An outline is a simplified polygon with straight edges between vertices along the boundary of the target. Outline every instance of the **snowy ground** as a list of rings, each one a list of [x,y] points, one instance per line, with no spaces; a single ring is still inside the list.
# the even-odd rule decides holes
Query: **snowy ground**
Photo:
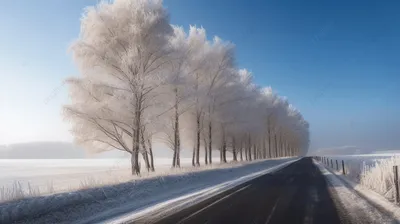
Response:
[[[54,160],[47,159],[43,160],[0,160],[0,186],[10,186],[16,181],[20,182],[21,184],[25,186],[29,183],[35,186],[42,187],[47,187],[47,185],[51,183],[58,190],[66,190],[70,187],[74,186],[76,182],[92,174],[103,174],[112,171],[126,169],[125,163],[129,161],[126,159],[120,161],[116,160],[102,160],[80,159],[64,159],[66,160],[58,159]]]
[[[171,172],[171,158],[156,158],[155,163],[156,173],[147,173],[143,166],[142,177],[132,177],[130,169],[130,163],[129,158],[122,158],[120,159],[36,159],[28,160],[24,159],[14,160],[0,160],[0,202],[15,198],[23,198],[26,196],[36,196],[64,192],[105,185],[119,183],[138,178],[150,177],[160,175],[164,175]],[[186,172],[193,169],[191,166],[191,158],[181,158],[182,172]],[[15,195],[19,190],[23,191],[25,195]],[[212,158],[217,162],[220,158]],[[214,166],[208,168],[212,168],[218,165],[218,161]],[[180,172],[179,171],[172,171],[173,173]]]
[[[400,166],[400,155],[396,154],[369,154],[365,155],[337,156],[327,156],[328,159],[332,159],[333,167],[336,171],[336,159],[339,163],[339,169],[341,172],[341,161],[343,160],[345,164],[346,175],[344,177],[349,180],[355,183],[363,186],[376,192],[383,196],[390,201],[394,201],[394,183],[393,166],[397,165]]]
[[[49,182],[54,182],[55,187],[63,189],[69,185],[74,185],[74,182],[90,175],[97,175],[108,174],[109,172],[118,171],[129,173],[129,159],[124,158],[122,159],[54,159],[32,160],[0,160],[0,186],[4,186],[12,184],[15,181],[19,181],[25,185],[28,182],[37,186],[44,186]],[[168,161],[165,159],[160,159],[156,161],[157,168],[164,169],[169,165]]]
[[[87,187],[121,182],[125,180],[130,180],[137,177],[132,177],[130,167],[130,162],[129,158],[119,158],[115,159],[0,159],[0,192],[5,189],[14,188],[16,184],[20,186],[25,190],[29,187],[39,190],[42,194],[62,192],[75,190]],[[142,175],[140,178],[158,175],[163,175],[171,171],[171,158],[155,158],[155,166],[156,172],[150,174],[146,172],[143,161],[141,162],[142,168]],[[181,158],[181,166],[186,169],[191,169],[191,158]],[[214,156],[213,160],[217,166],[219,162],[219,158]],[[0,203],[2,200],[0,193]]]
[[[4,223],[16,221],[20,222],[43,223],[70,223],[81,219],[81,223],[92,223],[94,214],[96,215],[95,219],[111,217],[135,210],[139,210],[151,206],[185,195],[191,194],[218,185],[221,187],[229,185],[220,185],[227,182],[230,183],[238,178],[259,172],[263,172],[268,169],[295,160],[288,158],[286,159],[280,159],[254,162],[246,164],[234,163],[211,167],[205,167],[199,172],[189,172],[193,170],[189,170],[182,169],[181,174],[169,175],[137,180],[121,184],[69,193],[57,194],[50,196],[27,199],[19,201],[0,204],[0,222]],[[104,217],[99,217],[101,213]]]
[[[321,163],[315,163],[327,180],[331,187],[331,194],[333,194],[338,201],[333,202],[339,205],[335,206],[343,209],[343,213],[347,214],[348,218],[352,220],[353,223],[392,223],[393,218],[399,220],[399,216],[395,214],[400,210],[393,205],[394,204],[385,203],[385,199],[376,195],[375,196],[373,192],[369,192],[365,189],[361,190],[367,195],[368,195],[368,199],[362,197],[356,192],[359,192],[360,188],[354,188],[354,186],[349,186],[343,179],[338,177],[337,175],[340,175],[340,172],[335,172],[335,170],[324,167]],[[385,211],[397,211],[390,214],[377,209],[375,205],[377,202],[381,207],[385,207]],[[371,203],[373,199],[373,204]]]

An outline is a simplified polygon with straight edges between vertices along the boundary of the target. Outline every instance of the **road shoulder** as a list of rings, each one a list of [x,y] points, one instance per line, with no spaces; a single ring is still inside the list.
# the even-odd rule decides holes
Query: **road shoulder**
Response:
[[[160,219],[162,219],[185,209],[196,206],[198,204],[203,203],[207,203],[217,198],[217,199],[233,192],[248,182],[260,177],[266,174],[280,170],[302,158],[297,158],[272,167],[267,168],[263,170],[239,177],[232,180],[221,183],[189,194],[182,195],[178,197],[152,205],[153,206],[115,217],[105,220],[109,223],[123,223],[135,221],[140,223],[144,220],[148,220],[151,216],[151,222],[155,222]]]
[[[319,169],[324,176],[327,181],[329,185],[329,189],[336,207],[337,207],[339,213],[341,213],[341,217],[345,217],[351,223],[398,223],[396,219],[386,213],[382,212],[373,205],[367,200],[359,195],[355,190],[351,188],[340,178],[334,173],[330,171],[320,164],[313,160],[314,163]],[[347,223],[346,221],[343,223]]]

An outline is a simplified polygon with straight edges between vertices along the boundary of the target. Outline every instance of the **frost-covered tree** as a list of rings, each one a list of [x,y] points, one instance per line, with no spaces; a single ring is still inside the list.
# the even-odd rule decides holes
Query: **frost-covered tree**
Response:
[[[167,121],[162,124],[163,135],[161,139],[173,150],[173,158],[172,167],[180,166],[180,160],[181,140],[180,131],[181,133],[180,119],[182,115],[194,106],[193,98],[195,98],[196,94],[191,87],[192,83],[195,81],[193,75],[198,70],[201,65],[200,61],[195,57],[203,46],[193,39],[195,35],[188,36],[185,32],[182,27],[174,26],[174,34],[170,40],[170,46],[172,51],[170,55],[171,60],[166,67],[167,82],[161,90],[160,95],[162,99],[160,104],[164,111],[164,116]]]
[[[160,1],[136,0],[116,0],[112,2],[103,2],[96,6],[87,8],[81,21],[81,30],[79,38],[72,44],[71,49],[74,60],[78,67],[81,77],[70,80],[72,104],[66,107],[66,116],[71,119],[74,129],[75,136],[79,143],[83,143],[87,146],[106,149],[113,148],[129,152],[132,156],[132,172],[138,174],[140,170],[138,159],[140,148],[140,140],[141,131],[145,124],[151,121],[152,117],[146,117],[147,112],[155,103],[155,90],[164,83],[163,68],[168,62],[170,52],[168,41],[173,32],[172,28],[169,23],[168,16]],[[85,94],[75,94],[75,91],[83,91]]]
[[[139,154],[142,154],[147,170],[154,170],[153,141],[164,142],[173,152],[172,167],[180,166],[180,151],[184,148],[193,150],[192,165],[200,165],[200,148],[204,148],[204,162],[211,165],[213,149],[219,149],[221,162],[227,162],[226,152],[231,150],[234,160],[249,160],[275,157],[304,155],[307,151],[309,143],[309,125],[298,111],[283,97],[277,95],[270,87],[262,88],[254,83],[250,72],[245,69],[236,69],[234,45],[217,37],[208,40],[205,29],[191,26],[187,32],[181,27],[169,24],[168,14],[159,0],[116,0],[108,2],[101,2],[97,6],[87,8],[81,21],[81,33],[70,49],[81,76],[69,78],[71,104],[65,106],[65,115],[72,123],[72,131],[77,142],[88,148],[101,151],[115,149],[125,151],[131,154],[132,174],[140,174]]]

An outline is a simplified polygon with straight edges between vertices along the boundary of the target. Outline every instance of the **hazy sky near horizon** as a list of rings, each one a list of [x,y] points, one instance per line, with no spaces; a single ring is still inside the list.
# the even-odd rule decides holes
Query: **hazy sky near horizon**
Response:
[[[309,1],[305,4],[297,0],[269,1],[256,0],[242,1],[221,0],[217,1],[165,0],[164,4],[171,15],[171,23],[187,28],[191,24],[205,27],[210,37],[217,35],[236,44],[238,66],[246,68],[253,72],[257,85],[272,86],[281,96],[287,96],[290,102],[301,111],[310,124],[311,136],[311,148],[327,148],[335,146],[353,145],[363,148],[400,148],[400,105],[398,101],[400,94],[400,2],[358,1]],[[36,1],[14,0],[3,2],[0,11],[0,87],[0,144],[35,141],[73,141],[61,116],[61,108],[68,100],[66,88],[62,84],[66,77],[78,74],[66,49],[79,34],[80,18],[85,6],[96,4],[95,0],[44,0]]]

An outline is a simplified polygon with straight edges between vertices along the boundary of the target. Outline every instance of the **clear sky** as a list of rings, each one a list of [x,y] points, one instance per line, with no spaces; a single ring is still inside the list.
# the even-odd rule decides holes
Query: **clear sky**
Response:
[[[310,123],[312,149],[349,145],[365,148],[400,148],[400,52],[400,1],[317,1],[277,0],[273,1],[263,0],[236,1],[230,0],[207,1],[183,0],[165,0],[164,3],[171,15],[171,23],[188,28],[189,24],[203,26],[207,31],[209,36],[216,35],[237,45],[237,66],[246,68],[253,72],[256,84],[273,87],[280,95],[288,97]],[[36,1],[14,0],[2,2],[0,9],[0,121],[0,144],[33,141],[72,141],[67,126],[60,115],[61,106],[67,101],[67,94],[62,82],[66,77],[77,74],[67,50],[69,43],[79,35],[79,20],[84,7],[98,2],[90,0],[44,0]]]

